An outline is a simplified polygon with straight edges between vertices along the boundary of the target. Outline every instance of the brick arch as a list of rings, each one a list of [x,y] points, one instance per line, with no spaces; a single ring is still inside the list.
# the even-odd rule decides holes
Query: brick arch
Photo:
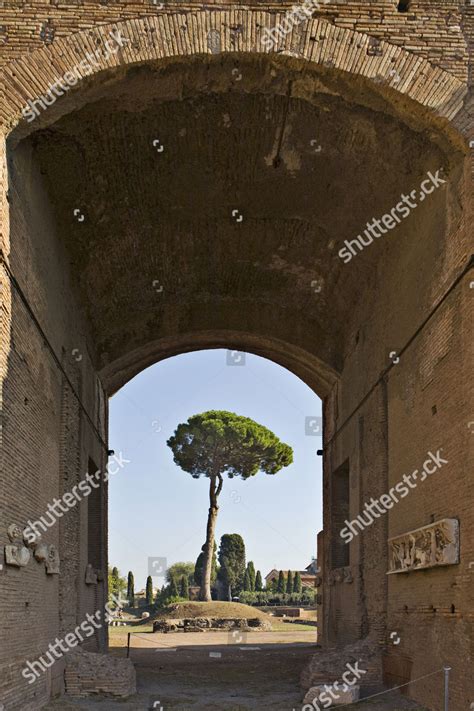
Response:
[[[295,374],[321,397],[327,396],[339,378],[339,373],[311,352],[286,340],[267,335],[255,335],[254,333],[223,329],[187,332],[170,337],[163,337],[131,352],[127,353],[120,358],[105,366],[99,371],[101,380],[108,395],[113,395],[125,384],[143,370],[160,361],[174,356],[198,350],[223,349],[242,351],[255,354],[273,361]]]
[[[451,121],[461,109],[467,90],[466,85],[448,72],[399,46],[375,39],[366,34],[338,27],[319,17],[297,25],[270,51],[262,42],[264,29],[278,26],[286,15],[250,10],[227,10],[164,14],[103,25],[55,40],[52,44],[36,50],[9,64],[2,71],[5,90],[0,119],[3,133],[8,134],[22,119],[21,112],[27,102],[45,94],[53,83],[97,48],[104,48],[110,32],[120,30],[129,41],[122,50],[101,61],[94,74],[113,68],[151,61],[217,53],[274,54],[293,57],[371,80],[394,89],[395,103],[397,94],[409,98],[434,115]],[[92,76],[84,70],[83,77]]]

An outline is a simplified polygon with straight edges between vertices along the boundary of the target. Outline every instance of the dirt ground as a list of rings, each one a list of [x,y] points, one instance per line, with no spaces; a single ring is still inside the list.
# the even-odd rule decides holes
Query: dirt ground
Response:
[[[299,676],[302,668],[315,649],[315,630],[293,632],[250,632],[242,637],[225,632],[205,633],[146,634],[140,633],[132,638],[131,658],[137,669],[137,696],[126,701],[104,699],[73,701],[59,700],[48,706],[52,710],[131,711],[136,709],[166,711],[251,711],[265,709],[276,711],[302,711],[302,691],[299,685]],[[407,709],[427,711],[399,696],[397,691],[385,695],[351,706],[359,711],[401,711]],[[112,654],[125,657],[126,634],[118,628],[111,636]]]

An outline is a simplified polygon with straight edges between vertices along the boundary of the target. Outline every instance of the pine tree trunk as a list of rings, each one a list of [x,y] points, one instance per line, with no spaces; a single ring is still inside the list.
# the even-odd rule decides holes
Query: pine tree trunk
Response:
[[[202,574],[202,582],[200,590],[200,600],[208,602],[212,600],[211,593],[211,582],[213,555],[214,551],[215,529],[218,510],[217,501],[217,497],[222,485],[222,479],[216,490],[216,476],[210,478],[210,504],[208,516],[205,547]]]

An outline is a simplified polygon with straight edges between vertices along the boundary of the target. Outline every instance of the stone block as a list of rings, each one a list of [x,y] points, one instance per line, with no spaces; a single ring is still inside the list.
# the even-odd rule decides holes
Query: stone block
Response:
[[[319,684],[310,688],[304,697],[303,706],[310,703],[316,709],[327,708],[327,699],[330,699],[332,702],[331,706],[340,706],[353,703],[359,700],[360,693],[360,689],[359,685],[354,685],[344,690],[341,688],[334,688],[334,682],[328,682],[325,684]],[[329,689],[333,691],[333,695],[329,693]]]
[[[5,560],[7,565],[18,567],[25,567],[28,563],[30,559],[30,553],[29,549],[23,546],[7,545],[5,548]]]

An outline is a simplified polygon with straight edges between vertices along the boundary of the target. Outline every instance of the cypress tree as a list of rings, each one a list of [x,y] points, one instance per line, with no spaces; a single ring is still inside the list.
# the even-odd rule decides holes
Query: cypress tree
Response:
[[[152,605],[153,603],[153,588],[152,577],[148,575],[146,582],[146,605]]]
[[[294,576],[293,585],[293,592],[297,593],[301,593],[302,591],[302,583],[301,576],[299,572],[300,571],[296,571]]]
[[[251,583],[249,571],[247,566],[244,574],[243,587],[244,591],[251,591]]]
[[[247,569],[249,573],[250,591],[254,592],[255,591],[256,577],[254,563],[250,560],[247,566]]]
[[[285,590],[285,577],[283,571],[279,570],[279,574],[277,586],[277,592],[281,594],[284,594]]]
[[[255,585],[255,590],[260,593],[263,589],[262,577],[259,569],[256,574]]]
[[[271,582],[271,588],[273,593],[277,593],[278,591],[278,578],[274,577]]]
[[[223,591],[226,591],[229,601],[233,595],[239,594],[243,587],[244,577],[246,569],[245,556],[245,545],[242,537],[238,534],[224,534],[221,538],[218,556],[220,567],[218,574],[218,578],[222,586]]]
[[[119,591],[119,573],[118,568],[114,566],[112,569],[111,578],[112,588],[111,593],[116,596],[118,597]]]
[[[291,594],[293,590],[293,582],[292,573],[289,569],[287,576],[286,588],[286,592],[287,594]]]
[[[185,599],[189,599],[189,584],[188,577],[184,575],[181,577],[180,584],[180,597],[184,598]]]
[[[134,607],[135,606],[134,583],[134,576],[132,571],[129,571],[128,575],[127,588],[127,595],[128,603],[130,607]]]
[[[169,587],[169,596],[172,597],[179,597],[179,592],[176,580],[174,577],[171,580]]]

